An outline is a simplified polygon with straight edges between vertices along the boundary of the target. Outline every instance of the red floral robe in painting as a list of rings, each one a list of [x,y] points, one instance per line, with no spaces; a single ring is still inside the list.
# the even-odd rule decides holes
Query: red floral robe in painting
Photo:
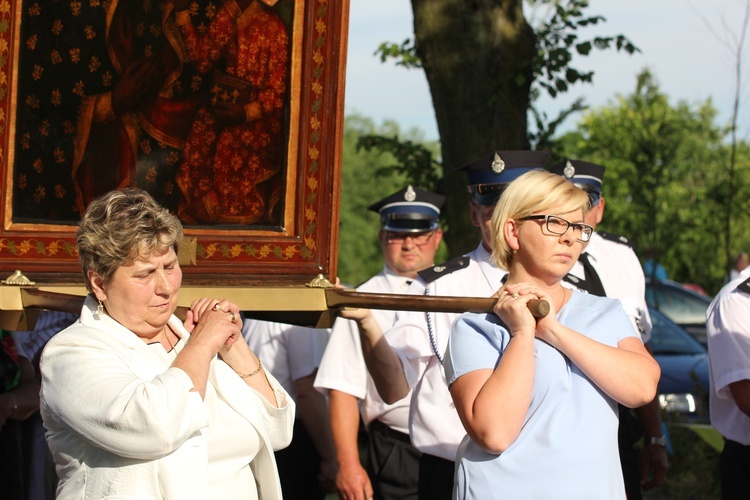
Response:
[[[281,173],[284,160],[284,113],[288,68],[288,34],[284,24],[277,14],[256,0],[242,14],[233,0],[227,0],[205,32],[200,34],[191,23],[181,27],[181,32],[190,61],[202,73],[209,73],[222,63],[227,74],[251,83],[248,104],[256,113],[248,113],[248,121],[238,124],[226,124],[215,119],[208,107],[199,111],[187,138],[183,161],[178,171],[177,182],[185,198],[179,208],[179,218],[189,223],[251,224],[273,222],[272,213],[281,196]]]

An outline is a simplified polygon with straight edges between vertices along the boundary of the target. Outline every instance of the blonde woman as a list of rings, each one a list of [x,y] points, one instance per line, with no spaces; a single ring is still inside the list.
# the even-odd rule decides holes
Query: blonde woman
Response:
[[[493,260],[509,273],[505,286],[498,291],[494,314],[465,314],[458,318],[452,328],[445,363],[446,375],[453,400],[468,435],[464,438],[457,455],[455,498],[625,498],[625,492],[620,468],[617,443],[617,402],[629,407],[643,406],[654,398],[660,369],[645,349],[619,301],[581,293],[563,287],[561,281],[573,265],[594,230],[583,222],[589,196],[561,176],[536,170],[523,175],[511,183],[498,202],[492,217]],[[549,315],[536,321],[526,304],[533,299],[544,299],[552,306]]]

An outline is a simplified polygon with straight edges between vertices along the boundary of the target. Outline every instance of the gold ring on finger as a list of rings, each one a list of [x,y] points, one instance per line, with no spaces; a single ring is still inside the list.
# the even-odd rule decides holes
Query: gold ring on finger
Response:
[[[235,313],[230,311],[231,312],[229,312],[232,323],[234,323],[236,318],[236,317]]]
[[[512,294],[512,297],[514,300],[519,298],[519,294],[517,292]]]

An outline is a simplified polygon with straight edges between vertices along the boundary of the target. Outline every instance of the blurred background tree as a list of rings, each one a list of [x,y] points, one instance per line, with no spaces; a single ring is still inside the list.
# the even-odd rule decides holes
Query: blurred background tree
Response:
[[[696,104],[681,102],[671,105],[652,74],[647,70],[637,76],[634,92],[627,96],[616,96],[609,105],[585,112],[577,127],[553,142],[552,149],[557,156],[584,159],[607,166],[604,186],[607,205],[602,229],[625,235],[633,240],[638,254],[642,256],[646,248],[652,248],[656,259],[668,270],[671,279],[682,282],[696,283],[712,294],[722,285],[726,272],[722,249],[725,207],[730,179],[727,167],[732,146],[726,141],[730,130],[715,123],[717,112],[710,100]],[[728,208],[738,215],[748,213],[750,158],[747,143],[740,142],[737,149],[734,185],[734,206]],[[746,216],[738,216],[732,228],[733,251],[750,248],[750,222]]]
[[[423,70],[429,86],[440,138],[438,162],[424,158],[418,153],[409,157],[423,159],[401,167],[409,179],[423,169],[431,171],[438,164],[437,190],[447,197],[444,215],[447,232],[445,238],[450,254],[454,256],[474,249],[479,238],[478,230],[470,223],[465,175],[454,169],[491,151],[545,147],[547,140],[569,114],[583,107],[579,101],[552,118],[534,108],[534,102],[543,91],[554,97],[568,90],[573,84],[592,81],[593,71],[578,71],[572,64],[574,54],[585,56],[593,50],[615,49],[632,53],[638,49],[623,35],[582,39],[578,30],[604,21],[604,17],[586,14],[587,0],[498,0],[478,2],[462,0],[411,0],[414,22],[414,38],[398,43],[383,42],[378,49],[382,61],[391,60],[406,68]],[[534,26],[528,23],[524,13],[524,2],[541,14]],[[394,142],[370,140],[368,147],[378,147],[391,151],[399,147]],[[529,131],[528,118],[531,111],[534,119],[533,132]]]
[[[550,149],[556,158],[569,157],[602,163],[608,167],[605,185],[608,207],[602,229],[631,237],[640,256],[649,246],[676,281],[696,283],[713,295],[724,281],[730,256],[750,248],[746,217],[748,198],[748,144],[736,138],[736,120],[725,126],[715,124],[717,113],[710,100],[699,104],[671,103],[648,70],[636,77],[633,95],[615,97],[610,105],[583,113],[579,123],[569,133],[559,134],[564,121],[586,109],[585,102],[577,101],[551,118],[535,105],[540,94],[559,95],[578,83],[592,83],[594,71],[580,71],[573,66],[573,56],[609,49],[631,53],[638,50],[624,35],[587,38],[580,33],[588,26],[606,21],[603,17],[587,14],[588,0],[497,0],[482,2],[459,0],[412,0],[415,36],[398,44],[385,42],[376,51],[382,61],[391,60],[406,68],[424,70],[429,85],[440,136],[439,144],[424,144],[419,133],[401,134],[392,125],[359,129],[355,146],[344,146],[344,179],[360,154],[381,152],[371,157],[383,162],[366,166],[362,172],[372,172],[375,165],[380,166],[378,183],[390,176],[448,196],[443,212],[447,248],[441,255],[452,257],[475,248],[479,235],[468,219],[468,198],[465,176],[453,169],[494,149]],[[340,264],[342,278],[355,266],[346,260],[360,258],[349,245],[347,228],[341,227]],[[736,44],[730,47],[738,67],[736,86],[741,89],[742,46],[748,23],[744,23]],[[341,217],[352,217],[344,203]],[[527,22],[523,8],[533,14]]]

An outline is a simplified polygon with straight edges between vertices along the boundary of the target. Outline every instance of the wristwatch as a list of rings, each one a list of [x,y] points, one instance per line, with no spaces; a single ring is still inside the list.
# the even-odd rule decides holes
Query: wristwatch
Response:
[[[653,437],[647,438],[646,443],[648,444],[666,447],[666,437],[664,436],[655,436]]]

